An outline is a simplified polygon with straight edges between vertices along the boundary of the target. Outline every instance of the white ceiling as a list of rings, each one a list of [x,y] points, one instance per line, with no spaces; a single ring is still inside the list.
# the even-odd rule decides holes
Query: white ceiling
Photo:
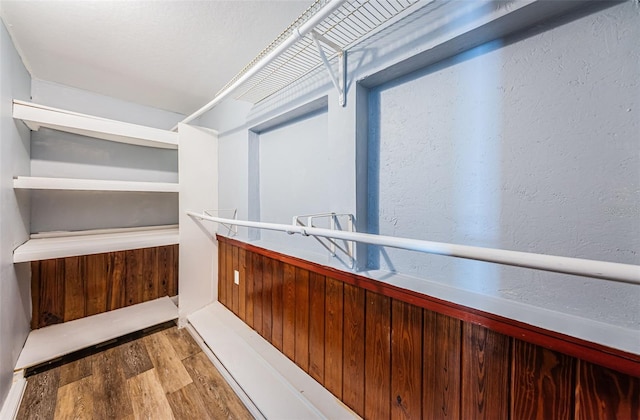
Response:
[[[23,60],[32,77],[79,88],[134,102],[188,115],[211,100],[216,92],[237,73],[311,4],[312,0],[230,0],[194,1],[190,0],[68,1],[30,1],[0,0],[0,13]]]

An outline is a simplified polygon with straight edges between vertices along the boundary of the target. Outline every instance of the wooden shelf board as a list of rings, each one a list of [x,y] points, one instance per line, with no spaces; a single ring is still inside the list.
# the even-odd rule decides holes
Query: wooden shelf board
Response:
[[[79,231],[76,236],[66,236],[31,239],[15,249],[13,256],[14,263],[18,263],[32,261],[83,255],[87,255],[124,250],[144,248],[177,244],[179,240],[178,228],[174,225],[168,227],[161,226],[151,230],[123,229],[113,233],[104,230],[100,233],[87,235]]]
[[[15,371],[38,365],[76,351],[120,337],[127,334],[178,318],[178,309],[168,296],[158,299],[80,319],[50,326],[31,331],[28,337],[16,364]]]
[[[149,147],[173,149],[178,149],[178,136],[175,132],[102,118],[68,111],[22,101],[13,100],[13,117],[21,120],[32,130],[36,131],[43,127],[104,140]]]
[[[131,181],[83,179],[19,176],[14,178],[13,185],[14,189],[58,190],[93,191],[111,191],[134,192],[178,192],[179,188],[179,183]]]
[[[358,418],[358,416],[295,364],[217,301],[188,316],[188,321],[221,363],[266,418],[303,418],[307,419],[322,418]]]

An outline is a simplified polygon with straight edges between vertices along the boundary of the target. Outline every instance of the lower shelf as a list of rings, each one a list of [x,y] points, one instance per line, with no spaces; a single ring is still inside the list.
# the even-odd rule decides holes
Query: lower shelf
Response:
[[[197,332],[216,357],[260,411],[267,418],[302,418],[306,419],[327,418],[357,418],[359,417],[312,378],[227,309],[218,301],[188,316],[188,321]]]
[[[76,351],[146,328],[178,318],[178,308],[169,297],[163,297],[158,299],[60,324],[50,326],[31,331],[16,364],[15,371],[38,365]]]
[[[161,246],[177,244],[179,240],[178,228],[176,224],[169,226],[158,226],[151,229],[147,228],[138,228],[111,230],[103,230],[99,232],[77,232],[71,235],[63,232],[57,236],[35,238],[29,240],[22,245],[15,249],[13,256],[14,263],[60,258],[75,256],[96,254],[117,251]]]

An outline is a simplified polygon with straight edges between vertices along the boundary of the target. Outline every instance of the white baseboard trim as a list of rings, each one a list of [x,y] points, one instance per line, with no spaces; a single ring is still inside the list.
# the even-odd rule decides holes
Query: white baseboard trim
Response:
[[[24,369],[14,372],[12,384],[6,399],[0,410],[0,419],[4,420],[15,419],[17,415],[27,383],[26,379],[24,377]]]
[[[230,373],[219,360],[207,345],[203,339],[193,326],[185,320],[186,324],[184,326],[197,343],[202,349],[205,354],[230,386],[256,420],[267,420],[250,398],[236,381]]]
[[[216,302],[188,316],[190,325],[211,350],[214,356],[257,408],[265,418],[343,419],[356,419],[360,417],[289,359],[218,302]]]

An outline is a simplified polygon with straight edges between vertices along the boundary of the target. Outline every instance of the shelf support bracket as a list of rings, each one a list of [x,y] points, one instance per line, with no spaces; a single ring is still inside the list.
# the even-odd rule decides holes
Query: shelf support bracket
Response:
[[[339,102],[341,106],[346,106],[346,51],[342,49],[339,45],[329,40],[314,30],[312,30],[311,35],[316,45],[319,54],[339,95]],[[334,50],[338,59],[338,65],[337,74],[335,73],[330,64],[323,47],[322,48],[322,43]]]

